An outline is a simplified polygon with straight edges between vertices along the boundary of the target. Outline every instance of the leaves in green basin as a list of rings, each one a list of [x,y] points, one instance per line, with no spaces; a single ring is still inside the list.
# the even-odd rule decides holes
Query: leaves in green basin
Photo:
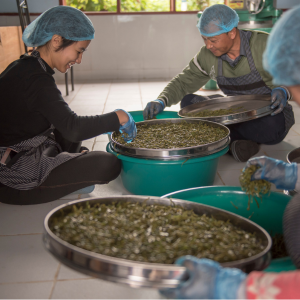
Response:
[[[241,188],[245,191],[249,198],[248,202],[248,206],[247,210],[250,210],[250,203],[253,202],[252,196],[253,197],[259,209],[259,204],[257,198],[256,200],[255,196],[261,199],[261,196],[270,192],[271,184],[271,183],[265,180],[251,180],[253,173],[260,167],[252,165],[249,167],[244,169],[241,174],[239,178],[241,186]]]
[[[71,244],[87,250],[106,255],[135,261],[155,263],[171,264],[182,255],[193,255],[199,258],[209,258],[221,262],[228,262],[250,257],[259,253],[265,248],[254,234],[245,231],[227,222],[203,215],[197,215],[191,210],[187,210],[173,204],[169,206],[155,205],[148,205],[143,203],[120,202],[106,205],[98,204],[91,206],[73,206],[72,210],[61,215],[59,213],[50,219],[50,229],[61,239]]]
[[[187,114],[188,117],[206,117],[221,116],[233,114],[239,112],[240,112],[244,109],[242,106],[240,107],[226,109],[212,110],[207,109],[197,112],[192,112]]]
[[[149,112],[148,116],[148,120],[158,119],[157,118],[156,116],[153,116],[151,119],[150,114]]]
[[[169,149],[191,147],[211,143],[222,139],[226,137],[228,133],[228,131],[222,128],[212,126],[202,122],[196,123],[189,123],[184,121],[180,123],[149,124],[137,124],[137,137],[130,143],[125,142],[120,133],[113,133],[113,139],[119,143],[128,146],[126,147],[157,149]]]

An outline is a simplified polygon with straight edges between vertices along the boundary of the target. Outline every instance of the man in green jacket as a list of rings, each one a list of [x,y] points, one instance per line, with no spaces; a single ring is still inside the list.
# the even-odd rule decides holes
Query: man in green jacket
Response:
[[[239,18],[236,12],[227,6],[217,4],[205,9],[197,25],[205,44],[183,71],[172,79],[161,93],[156,100],[149,102],[144,110],[144,119],[151,118],[160,112],[167,106],[169,107],[181,101],[181,108],[205,100],[220,97],[220,95],[202,96],[191,94],[197,91],[211,79],[215,80],[224,94],[231,95],[271,94],[271,108],[275,109],[271,115],[245,122],[229,125],[231,140],[230,152],[237,161],[244,162],[259,151],[259,144],[266,144],[271,145],[279,143],[283,140],[294,123],[294,116],[291,105],[286,102],[292,97],[287,88],[273,86],[271,75],[263,69],[262,60],[262,55],[265,50],[268,34],[263,32],[237,29]]]

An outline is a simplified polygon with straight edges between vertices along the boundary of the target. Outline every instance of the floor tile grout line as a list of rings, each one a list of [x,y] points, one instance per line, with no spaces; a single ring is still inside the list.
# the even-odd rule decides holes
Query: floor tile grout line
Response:
[[[140,94],[140,100],[142,107],[143,110],[143,105],[142,94],[141,90],[140,81],[138,81],[139,90]]]
[[[291,130],[298,135],[300,135],[299,133],[292,128],[289,130]]]
[[[217,171],[232,171],[241,170],[244,168],[242,167],[238,167],[240,168],[236,167],[237,168],[233,167],[235,168],[230,168],[230,169],[223,167],[225,168],[218,168]]]
[[[80,278],[66,279],[58,279],[57,282],[61,282],[72,281],[85,280],[100,279],[96,277],[89,277],[87,278]]]
[[[275,151],[278,152],[289,152],[293,150],[269,150],[273,152]],[[268,152],[264,150],[262,151],[266,156],[271,157],[273,156],[271,156],[267,153]]]
[[[23,234],[16,234],[2,235],[0,233],[0,237],[5,237],[16,236],[20,236],[35,235],[41,235],[44,233],[25,233]]]
[[[82,83],[78,90],[74,95],[70,102],[67,104],[70,105],[72,101],[73,101],[76,96],[81,89],[83,85]]]
[[[217,170],[217,174],[219,177],[224,186],[226,186],[226,185],[223,180],[221,176]]]
[[[47,299],[51,299],[54,291],[54,289],[56,285],[57,280],[61,265],[61,263],[59,263],[58,266],[57,270],[54,277],[52,288],[50,292],[49,298]]]
[[[97,135],[94,139],[92,147],[92,151],[94,151],[94,148],[96,144],[97,137]],[[103,113],[102,112],[102,114],[103,114]]]
[[[113,83],[111,81],[110,83],[107,95],[104,105],[102,112],[102,116],[104,113],[105,109],[108,99],[111,89]]]
[[[32,281],[16,282],[6,282],[0,283],[0,286],[8,285],[19,284],[27,284],[42,283],[49,283],[54,281],[52,280],[42,280],[40,281]]]
[[[15,282],[6,282],[0,283],[0,286],[18,284],[26,284],[43,283],[50,283],[55,281],[53,280],[43,280],[39,281],[33,281]],[[64,282],[73,281],[86,280],[99,279],[96,277],[91,277],[85,278],[81,277],[83,278],[77,278],[61,279],[57,279],[56,282]]]

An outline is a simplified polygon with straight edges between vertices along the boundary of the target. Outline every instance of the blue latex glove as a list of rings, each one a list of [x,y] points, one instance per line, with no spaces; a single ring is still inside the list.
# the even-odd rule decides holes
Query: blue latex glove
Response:
[[[287,103],[287,98],[288,96],[286,90],[283,88],[279,87],[273,89],[271,95],[271,109],[278,107],[271,115],[272,116],[273,116],[279,113],[283,110]]]
[[[166,289],[160,290],[160,293],[167,298],[178,299],[235,299],[237,296],[237,292],[240,286],[245,280],[247,275],[239,269],[221,267],[219,263],[208,259],[199,259],[193,256],[184,256],[176,260],[175,264],[187,267],[189,278],[187,281],[182,282],[175,288]]]
[[[120,126],[119,130],[122,134],[123,139],[128,143],[129,143],[136,137],[137,133],[137,129],[135,123],[131,114],[121,109],[118,109],[114,111],[118,111],[121,110],[124,112],[128,115],[129,119],[125,125]],[[125,133],[129,136],[127,136],[124,134]]]
[[[148,116],[150,116],[150,120],[151,119],[159,113],[163,111],[165,107],[164,102],[158,99],[147,103],[147,105],[143,112],[143,114],[144,120],[148,120]]]
[[[263,179],[275,184],[276,188],[280,189],[291,190],[295,189],[296,184],[298,175],[298,168],[297,163],[286,163],[280,160],[275,159],[265,156],[253,158],[248,160],[245,167],[246,168],[252,165],[256,165],[261,167],[252,175],[252,180],[256,180]]]

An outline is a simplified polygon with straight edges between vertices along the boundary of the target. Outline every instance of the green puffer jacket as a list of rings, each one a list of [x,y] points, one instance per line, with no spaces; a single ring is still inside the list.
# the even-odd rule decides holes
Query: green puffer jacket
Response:
[[[215,80],[218,73],[218,57],[214,56],[210,50],[203,46],[198,54],[193,58],[185,69],[171,80],[157,99],[162,99],[166,104],[169,107],[180,102],[185,95],[193,93],[197,91],[211,79]],[[253,31],[250,40],[250,46],[255,65],[262,78],[266,85],[272,89],[276,87],[272,83],[272,77],[268,72],[263,69],[262,56],[266,46],[267,39],[269,34],[261,31]],[[236,77],[245,75],[251,72],[246,56],[242,56],[242,57],[236,66],[232,68],[227,61],[223,61],[223,76],[228,77]]]

